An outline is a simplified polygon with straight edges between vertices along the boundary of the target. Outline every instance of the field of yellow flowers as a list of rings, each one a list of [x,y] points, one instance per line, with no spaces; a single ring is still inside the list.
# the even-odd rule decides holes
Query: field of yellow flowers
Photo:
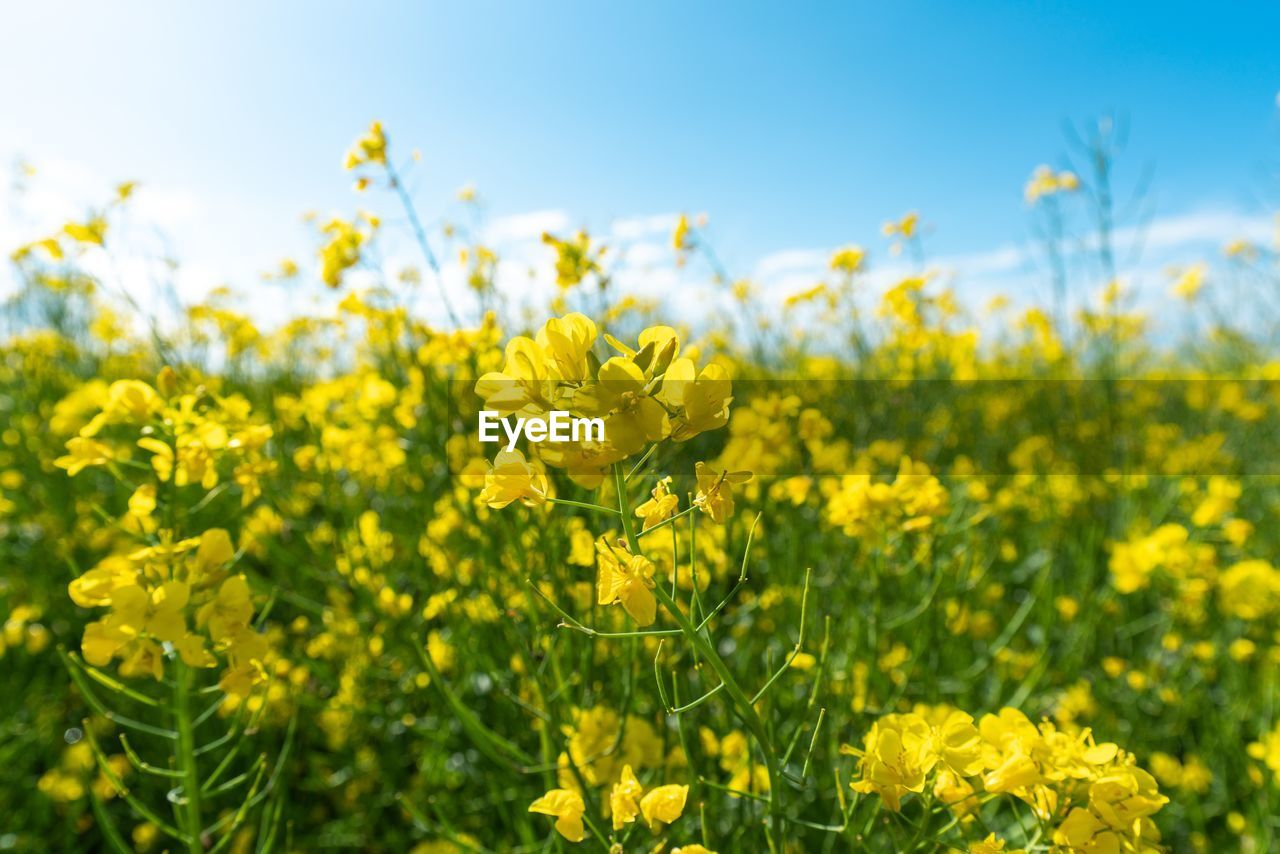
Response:
[[[824,851],[1113,852],[1275,850],[1280,746],[1276,693],[1280,612],[1277,348],[1264,318],[1233,325],[1211,307],[1218,275],[1275,290],[1275,247],[1235,244],[1217,275],[1200,265],[1173,272],[1190,334],[1159,338],[1129,305],[1122,282],[1055,281],[1056,305],[967,307],[930,269],[915,214],[888,224],[885,234],[918,269],[881,294],[866,294],[867,251],[852,245],[833,254],[826,277],[771,311],[718,267],[698,218],[681,218],[670,243],[677,263],[706,266],[741,310],[733,321],[673,316],[615,287],[615,255],[585,232],[544,236],[558,291],[537,318],[511,310],[495,286],[496,252],[421,226],[384,130],[375,123],[346,155],[357,185],[401,208],[320,223],[316,287],[338,291],[337,311],[263,330],[221,293],[162,324],[94,276],[84,259],[115,251],[113,226],[133,188],[11,257],[20,291],[7,302],[0,356],[0,669],[0,850],[231,851]],[[481,445],[475,427],[482,408],[525,419],[560,411],[603,420],[604,440]],[[422,267],[369,288],[353,285],[393,221],[418,242]],[[1091,175],[1039,169],[1024,188],[1034,216],[1089,195]],[[444,252],[469,270],[467,303],[439,287]],[[434,328],[411,307],[437,304],[456,322]],[[277,275],[310,289],[300,265],[287,261]],[[1105,230],[1090,243],[1109,262]]]

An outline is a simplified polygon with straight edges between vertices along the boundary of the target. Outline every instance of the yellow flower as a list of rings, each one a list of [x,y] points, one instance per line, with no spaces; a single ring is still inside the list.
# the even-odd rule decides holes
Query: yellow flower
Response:
[[[365,135],[359,139],[347,153],[344,160],[344,169],[351,170],[365,163],[385,164],[387,143],[381,122],[374,121]]]
[[[145,425],[163,409],[164,402],[155,390],[148,384],[139,380],[121,380],[111,384],[101,410],[80,432],[81,437],[92,437],[97,435],[103,427],[109,424],[127,423],[137,425]]]
[[[669,476],[661,479],[652,491],[651,498],[636,508],[635,515],[643,520],[643,530],[648,530],[673,515],[679,504],[678,496],[670,494],[668,487],[671,481]]]
[[[651,625],[656,619],[656,599],[651,590],[656,585],[653,578],[655,567],[644,555],[631,555],[627,550],[610,546],[604,536],[596,544],[598,569],[597,600],[599,605],[621,604],[626,612],[641,626]]]
[[[892,812],[900,812],[902,796],[909,792],[923,792],[926,772],[930,764],[930,727],[921,716],[914,714],[889,714],[874,722],[866,737],[861,751],[845,746],[840,751],[860,756],[859,767],[860,779],[850,784],[853,789],[864,794],[878,793]]]
[[[139,851],[146,851],[150,849],[159,838],[160,832],[158,827],[152,823],[147,821],[139,824],[134,827],[131,834],[132,839]]]
[[[695,467],[697,483],[697,491],[694,503],[717,523],[724,523],[734,510],[732,487],[748,482],[752,475],[748,472],[736,472],[720,471],[703,462],[698,462]]]
[[[111,448],[104,444],[93,439],[81,437],[74,437],[66,442],[67,454],[54,460],[56,466],[67,470],[69,476],[74,476],[87,467],[103,465],[115,459],[115,455]]]
[[[569,382],[583,382],[588,378],[589,364],[588,356],[597,338],[597,326],[587,317],[579,313],[571,313],[561,318],[550,318],[538,333],[535,340],[545,353],[558,379]]]
[[[94,567],[70,583],[68,587],[70,598],[80,607],[96,607],[110,604],[112,593],[115,589],[136,584],[138,571],[126,557],[116,555],[106,558]]]
[[[1024,854],[1022,849],[1015,849],[1006,850],[1006,841],[997,837],[995,833],[989,833],[984,839],[970,844],[967,854]]]
[[[787,308],[791,308],[803,304],[811,302],[822,296],[827,296],[830,300],[832,297],[832,293],[826,284],[821,282],[804,290],[792,294],[786,297],[784,304]]]
[[[212,638],[218,642],[233,636],[251,620],[253,612],[248,583],[243,575],[236,575],[226,579],[221,585],[216,596],[197,611],[197,624],[203,628],[207,628]]]
[[[605,423],[604,434],[608,442],[623,456],[628,456],[642,449],[646,443],[661,440],[671,433],[671,424],[667,412],[660,402],[646,392],[647,380],[643,369],[628,357],[612,357],[601,366],[598,373],[598,383],[584,390],[577,399],[589,415],[603,416]]]
[[[1219,579],[1219,605],[1225,613],[1248,620],[1255,620],[1272,613],[1280,602],[1280,573],[1266,561],[1256,559],[1238,562],[1225,571]]]
[[[1250,743],[1245,750],[1252,759],[1263,761],[1274,775],[1280,776],[1280,722],[1271,731],[1263,735],[1260,741]]]
[[[501,450],[496,454],[493,465],[485,477],[485,485],[479,496],[480,501],[496,509],[504,508],[518,499],[527,506],[535,506],[545,503],[550,489],[548,480],[540,462],[528,462],[519,450]]]
[[[720,428],[728,423],[732,384],[726,369],[717,363],[708,364],[695,376],[695,366],[693,360],[681,358],[673,361],[664,374],[660,398],[670,405],[683,408],[672,423],[671,436],[677,442],[687,441],[700,433]]]
[[[859,270],[865,259],[866,254],[865,250],[858,246],[847,246],[836,251],[830,260],[830,268],[835,271],[851,274]]]
[[[813,668],[817,663],[818,659],[813,654],[802,652],[798,652],[793,655],[789,662],[789,666],[795,669],[803,671],[807,671]]]
[[[691,230],[690,222],[687,215],[682,213],[679,217],[672,234],[672,247],[678,253],[683,253],[688,251],[691,247],[689,238]]]
[[[932,792],[937,799],[950,807],[954,815],[958,817],[963,817],[975,812],[979,804],[973,796],[975,787],[970,783],[944,767],[935,777]]]
[[[330,288],[337,288],[341,285],[345,272],[360,263],[362,249],[373,236],[376,229],[376,220],[366,216],[363,220],[347,221],[334,217],[319,229],[329,240],[320,248],[321,279]]]
[[[156,507],[156,489],[154,484],[148,483],[138,487],[131,496],[128,502],[129,513],[139,518],[148,517],[153,513]]]
[[[1025,187],[1024,194],[1028,203],[1033,204],[1041,198],[1054,195],[1061,192],[1073,192],[1079,188],[1080,182],[1077,176],[1068,170],[1056,173],[1049,167],[1044,164],[1035,169],[1031,178]]]
[[[221,639],[225,646],[232,670],[248,670],[256,673],[254,682],[260,681],[263,662],[269,650],[266,638],[251,627],[246,619],[245,623],[231,629],[230,633]]]
[[[174,643],[175,648],[184,662],[190,667],[207,668],[216,666],[216,660],[206,647],[204,638],[200,635],[189,632]]]
[[[117,653],[137,637],[137,632],[127,628],[109,617],[86,624],[82,638],[81,651],[85,661],[95,666],[102,667],[107,665]]]
[[[571,239],[560,239],[548,233],[542,234],[542,242],[556,250],[556,262],[557,286],[566,290],[580,284],[584,278],[593,273],[603,275],[600,261],[605,252],[603,248],[593,251],[589,235],[585,230],[581,230]]]
[[[542,346],[534,340],[524,336],[515,336],[505,346],[503,370],[485,373],[477,380],[475,391],[485,402],[485,408],[495,410],[502,415],[540,416],[552,408],[551,398],[555,391],[554,363]]]
[[[1192,524],[1198,527],[1206,527],[1217,523],[1233,510],[1242,492],[1242,486],[1239,482],[1220,476],[1213,476],[1208,481],[1204,497],[1194,510],[1191,518]]]
[[[1224,247],[1223,252],[1229,258],[1248,260],[1254,259],[1258,253],[1257,247],[1251,242],[1242,238],[1237,238],[1227,243]]]
[[[1121,850],[1119,837],[1086,808],[1074,807],[1059,827],[1054,831],[1053,838],[1055,845],[1066,847],[1070,851],[1082,854],[1117,854]]]
[[[1201,262],[1187,268],[1178,275],[1171,288],[1172,293],[1176,296],[1188,301],[1194,300],[1202,288],[1207,274],[1207,266]]]
[[[900,220],[887,222],[882,226],[882,230],[885,235],[891,237],[897,235],[909,239],[915,234],[918,226],[919,216],[917,212],[912,211],[904,215]]]
[[[1243,545],[1254,532],[1254,524],[1242,519],[1229,519],[1222,524],[1223,534],[1230,543],[1238,547]]]
[[[686,803],[688,791],[688,785],[670,784],[658,787],[645,794],[640,803],[640,809],[650,829],[656,830],[655,824],[661,822],[669,824],[680,818]]]
[[[225,529],[215,528],[206,531],[200,536],[195,555],[188,568],[188,578],[194,582],[202,580],[204,576],[220,569],[234,558],[235,552],[228,533]]]
[[[1117,830],[1126,830],[1134,826],[1136,822],[1157,812],[1168,802],[1168,798],[1160,794],[1155,779],[1147,772],[1135,766],[1121,768],[1093,782],[1089,789],[1089,808],[1110,827]]]
[[[612,816],[612,823],[614,830],[620,830],[627,824],[633,822],[641,812],[638,800],[642,796],[643,789],[635,775],[631,765],[627,764],[623,768],[619,781],[613,785],[610,797],[610,808]]]
[[[78,242],[100,246],[104,246],[107,221],[99,215],[91,218],[83,223],[69,222],[64,226],[63,231],[68,237]]]
[[[553,816],[557,818],[555,828],[564,838],[572,842],[580,842],[586,837],[583,821],[585,806],[583,799],[577,792],[565,789],[553,789],[532,803],[528,809],[529,812]]]
[[[109,659],[122,644],[105,654],[107,644],[114,638],[133,638],[145,633],[159,640],[173,642],[186,635],[184,609],[191,593],[187,584],[170,580],[149,593],[137,584],[116,588],[111,595],[112,613],[104,620],[105,626],[95,630],[92,640],[93,650],[86,649],[86,659],[91,653],[96,660]],[[87,627],[85,635],[86,642],[91,640]]]
[[[946,717],[940,725],[932,729],[932,742],[931,747],[938,760],[958,776],[965,777],[973,776],[981,771],[983,766],[981,739],[972,717],[963,711],[953,710]]]
[[[119,673],[124,676],[131,677],[149,675],[159,682],[163,676],[163,663],[164,655],[162,647],[150,639],[139,638],[123,650],[119,667]]]

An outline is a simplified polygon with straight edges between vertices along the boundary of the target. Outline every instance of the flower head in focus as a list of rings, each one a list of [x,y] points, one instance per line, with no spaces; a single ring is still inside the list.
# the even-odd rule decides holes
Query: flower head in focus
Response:
[[[581,842],[585,837],[585,830],[583,820],[585,805],[581,795],[576,792],[565,789],[552,789],[529,806],[527,811],[556,817],[555,828],[563,837],[571,842]]]

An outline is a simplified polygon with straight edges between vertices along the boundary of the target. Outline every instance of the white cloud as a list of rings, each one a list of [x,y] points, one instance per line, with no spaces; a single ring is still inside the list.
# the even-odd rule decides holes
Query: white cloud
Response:
[[[612,237],[617,240],[638,240],[658,234],[669,235],[674,229],[679,218],[679,213],[666,213],[661,214],[620,218],[613,221],[610,229]]]
[[[186,189],[140,185],[136,191],[131,204],[135,216],[144,221],[158,225],[163,228],[177,224],[191,222],[197,218],[205,211],[197,195]]]
[[[940,257],[936,262],[939,267],[963,274],[974,275],[1006,274],[1019,271],[1024,267],[1028,259],[1027,254],[1023,249],[1015,246],[1005,246],[988,251]]]
[[[485,231],[486,241],[492,244],[498,244],[536,240],[545,232],[557,233],[565,231],[569,226],[569,216],[565,211],[557,209],[545,209],[526,213],[510,215],[495,218]]]
[[[754,277],[758,279],[768,279],[786,273],[809,271],[819,272],[829,264],[833,249],[791,249],[771,253],[759,259],[755,265]]]
[[[636,242],[625,247],[620,254],[627,265],[645,268],[652,268],[673,263],[675,256],[673,251],[669,245],[653,241]]]
[[[1238,238],[1242,238],[1257,242],[1267,242],[1276,232],[1276,222],[1273,218],[1226,210],[1203,210],[1156,219],[1146,226],[1133,226],[1117,230],[1115,240],[1117,247],[1131,249],[1140,245],[1147,249],[1165,249],[1182,248],[1192,245],[1212,244],[1221,245]]]

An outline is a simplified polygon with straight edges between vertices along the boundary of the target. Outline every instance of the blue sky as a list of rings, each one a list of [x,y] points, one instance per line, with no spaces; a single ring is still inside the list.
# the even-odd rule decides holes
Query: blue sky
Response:
[[[707,211],[720,253],[735,272],[749,273],[770,254],[859,242],[881,250],[880,223],[914,208],[932,225],[930,250],[945,257],[991,252],[1027,239],[1027,213],[1020,190],[1032,168],[1066,151],[1062,127],[1115,109],[1129,118],[1132,137],[1120,170],[1122,187],[1151,168],[1156,217],[1259,216],[1276,207],[1280,153],[1279,5],[1258,3],[1213,8],[1171,3],[924,3],[742,4],[714,3],[348,3],[92,4],[42,2],[9,7],[0,39],[0,156],[24,155],[38,166],[54,163],[83,204],[94,201],[91,179],[136,178],[157,191],[151,210],[185,259],[231,277],[311,245],[297,215],[308,209],[351,212],[358,204],[340,167],[341,154],[372,117],[382,119],[402,152],[419,147],[425,157],[414,185],[424,211],[443,211],[457,186],[473,181],[487,201],[490,219],[554,210],[566,226],[685,211]]]

